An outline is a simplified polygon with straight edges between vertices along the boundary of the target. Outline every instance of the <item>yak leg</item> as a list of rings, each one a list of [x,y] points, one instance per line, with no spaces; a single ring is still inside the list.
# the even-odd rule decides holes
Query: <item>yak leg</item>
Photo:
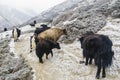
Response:
[[[39,62],[42,63],[43,63],[43,62],[42,58],[39,58]]]
[[[103,67],[102,76],[104,79],[106,76],[105,67]]]
[[[38,49],[37,51],[36,49],[36,54],[39,59],[39,62],[42,63],[43,63],[42,57],[43,55],[43,53],[40,54]]]
[[[101,65],[97,67],[97,69],[96,78],[99,79],[100,78],[101,66]]]
[[[85,65],[88,65],[88,62],[89,58],[87,56],[86,59]]]
[[[48,59],[48,54],[50,53],[46,53],[46,59]]]
[[[50,51],[51,53],[52,58],[53,57],[53,53],[54,52]]]
[[[90,58],[89,64],[92,64],[92,59],[94,58]]]

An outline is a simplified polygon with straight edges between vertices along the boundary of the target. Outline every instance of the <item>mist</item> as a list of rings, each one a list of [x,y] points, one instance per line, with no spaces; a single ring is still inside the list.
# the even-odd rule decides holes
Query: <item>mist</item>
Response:
[[[33,11],[37,13],[39,13],[52,7],[56,5],[65,1],[66,0],[0,0],[0,5],[4,5],[16,8],[17,9],[25,10],[29,10]]]

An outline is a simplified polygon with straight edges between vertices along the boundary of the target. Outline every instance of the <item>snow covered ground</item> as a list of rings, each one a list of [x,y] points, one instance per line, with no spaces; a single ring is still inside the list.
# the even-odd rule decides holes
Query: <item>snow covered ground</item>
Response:
[[[80,64],[79,61],[82,60],[83,60],[82,53],[82,49],[79,47],[81,46],[79,41],[75,41],[71,44],[60,44],[61,48],[60,50],[56,49],[53,50],[53,56],[52,58],[50,54],[49,57],[49,58],[47,61],[44,56],[44,62],[43,64],[39,63],[39,61],[34,50],[31,54],[30,51],[30,37],[33,33],[22,34],[19,41],[14,43],[12,40],[11,46],[12,45],[13,45],[15,49],[14,48],[14,53],[19,54],[17,55],[22,55],[28,62],[28,63],[33,69],[35,73],[35,80],[96,80],[95,77],[97,67],[93,64],[89,66],[85,66],[85,64]],[[113,42],[114,46],[113,45],[113,49],[115,53],[115,57],[113,60],[113,65],[109,68],[106,70],[107,76],[107,77],[103,79],[102,78],[99,80],[120,80],[120,45],[120,19],[108,19],[108,22],[106,26],[97,33],[102,34],[108,35]],[[12,44],[13,42],[14,44],[14,45]],[[30,27],[29,29],[31,29]]]
[[[4,32],[0,33],[0,40],[7,39],[8,37],[8,39],[12,37],[12,30],[11,30]],[[21,34],[24,34],[29,32],[35,30],[35,27],[31,27],[30,25],[26,25],[26,26],[19,28],[21,30]]]

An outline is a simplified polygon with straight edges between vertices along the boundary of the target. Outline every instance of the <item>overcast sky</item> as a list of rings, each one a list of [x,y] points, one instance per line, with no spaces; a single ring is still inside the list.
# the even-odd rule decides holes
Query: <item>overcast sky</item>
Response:
[[[25,9],[31,9],[37,12],[37,13],[41,13],[40,12],[49,8],[64,1],[66,0],[0,0],[0,4],[5,5],[11,6],[16,8]]]

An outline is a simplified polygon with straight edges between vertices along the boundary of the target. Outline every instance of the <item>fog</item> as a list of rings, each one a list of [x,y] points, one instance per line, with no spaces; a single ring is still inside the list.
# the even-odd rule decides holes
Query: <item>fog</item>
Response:
[[[54,6],[65,1],[66,0],[0,0],[0,5],[4,5],[13,7],[18,9],[31,10],[36,11],[34,12],[39,13],[47,9],[49,9],[49,8]]]

